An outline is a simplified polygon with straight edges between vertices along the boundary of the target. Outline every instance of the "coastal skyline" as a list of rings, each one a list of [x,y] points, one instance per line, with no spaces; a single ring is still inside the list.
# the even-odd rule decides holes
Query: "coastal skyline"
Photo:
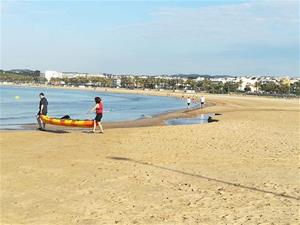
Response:
[[[109,2],[105,1],[85,2],[61,1],[54,2],[8,1],[1,1],[1,18],[2,24],[1,37],[1,69],[24,68],[46,70],[87,72],[92,73],[105,72],[119,74],[173,74],[184,73],[246,75],[271,75],[278,76],[282,75],[299,76],[299,14],[299,1],[290,1],[200,1],[187,2],[179,1],[137,1],[133,2],[121,1]]]

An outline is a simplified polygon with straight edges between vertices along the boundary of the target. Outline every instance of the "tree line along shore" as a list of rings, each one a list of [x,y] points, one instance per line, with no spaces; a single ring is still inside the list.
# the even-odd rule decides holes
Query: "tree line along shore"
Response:
[[[111,76],[103,77],[89,77],[85,76],[56,78],[52,78],[48,82],[44,77],[38,76],[34,73],[17,73],[0,71],[0,82],[3,84],[46,84],[54,86],[88,87],[120,88],[135,89],[151,89],[180,91],[184,91],[189,93],[204,92],[215,94],[225,94],[234,93],[252,95],[258,95],[280,97],[296,97],[300,96],[300,81],[289,83],[283,80],[279,82],[271,81],[262,81],[254,83],[255,91],[251,91],[251,88],[246,86],[245,88],[241,89],[241,82],[235,82],[229,81],[225,82],[217,81],[213,81],[209,79],[205,79],[198,81],[192,78],[182,79],[184,78],[176,78],[172,79],[159,77],[161,78],[147,76],[149,77],[129,76],[121,76],[120,80]]]

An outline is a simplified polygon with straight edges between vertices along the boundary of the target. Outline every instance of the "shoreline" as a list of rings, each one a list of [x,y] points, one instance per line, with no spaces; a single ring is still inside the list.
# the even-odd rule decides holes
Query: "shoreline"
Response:
[[[215,105],[208,103],[206,107],[200,108],[199,107],[190,109],[183,109],[170,112],[161,113],[154,116],[150,118],[143,118],[139,119],[122,121],[110,122],[102,122],[103,127],[104,129],[129,128],[147,127],[158,126],[171,126],[166,124],[165,125],[165,121],[172,119],[184,118],[194,118],[201,115],[212,114],[214,113],[202,113],[197,111],[199,111]],[[57,131],[61,130],[79,132],[90,130],[91,128],[67,127],[63,126],[58,126],[47,124],[46,127],[51,129],[47,129],[46,131],[52,131],[56,130]],[[17,125],[24,129],[0,129],[0,132],[25,131],[36,131],[37,124],[32,123],[30,124],[23,124]],[[212,122],[216,122],[215,120]]]
[[[222,122],[224,113],[230,113],[246,111],[254,111],[263,110],[253,108],[257,104],[261,105],[261,101],[267,103],[272,102],[276,103],[279,107],[283,104],[299,104],[299,99],[293,99],[273,98],[262,96],[248,96],[215,94],[201,93],[202,92],[194,93],[174,92],[170,90],[159,91],[157,90],[139,90],[141,89],[132,90],[120,88],[96,88],[62,87],[43,85],[3,85],[5,86],[18,87],[39,88],[60,89],[72,91],[73,90],[89,91],[125,94],[137,94],[151,96],[181,98],[193,97],[198,99],[204,94],[206,98],[206,103],[205,107],[201,108],[182,109],[158,114],[150,118],[143,118],[139,119],[115,122],[102,122],[104,129],[127,128],[161,126],[169,126],[164,123],[164,121],[169,119],[186,118],[193,118],[201,115],[202,114],[214,114],[218,115],[218,121]],[[49,131],[58,130],[83,131],[87,128],[66,127],[49,125],[47,126],[52,129]],[[35,124],[24,124],[25,130],[30,131],[35,130],[36,126]],[[248,107],[247,102],[256,102],[256,104],[250,108]],[[241,101],[245,103],[236,105],[235,102]],[[9,130],[2,129],[1,132]],[[268,110],[277,110],[275,109],[265,109]],[[294,109],[298,111],[298,108]]]
[[[159,126],[167,126],[164,122],[169,119],[186,118],[193,118],[201,115],[202,114],[211,114],[215,112],[202,112],[202,110],[216,105],[208,100],[204,107],[200,108],[198,104],[193,107],[189,109],[185,108],[177,110],[164,112],[154,115],[150,118],[142,118],[138,119],[121,121],[109,122],[105,122],[105,119],[102,124],[105,129],[124,128],[142,127]],[[23,85],[19,86],[9,85],[5,86],[17,87],[40,88],[42,87],[52,89],[60,89],[72,91],[73,90],[92,91],[104,93],[127,94],[132,94],[152,96],[162,97],[181,98],[184,96],[184,98],[193,96],[199,98],[199,94],[182,93],[167,91],[160,91],[148,90],[150,91],[142,90],[132,90],[115,88],[90,88],[68,87],[55,87],[46,85],[40,86],[29,86]],[[0,131],[16,131],[20,130],[29,131],[36,130],[36,124],[15,124],[25,129],[0,129]],[[47,125],[52,131],[56,128],[56,130],[61,130],[84,131],[90,128],[65,127],[61,126]]]

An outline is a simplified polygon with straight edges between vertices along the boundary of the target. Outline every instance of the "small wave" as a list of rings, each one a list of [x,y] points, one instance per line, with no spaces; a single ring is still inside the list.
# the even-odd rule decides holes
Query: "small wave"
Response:
[[[150,115],[148,115],[142,114],[140,118],[142,119],[151,118],[153,117]]]
[[[0,118],[0,120],[5,121],[5,120],[20,119],[26,119],[33,118],[36,116],[34,115],[30,116],[26,116],[12,117],[8,117]]]

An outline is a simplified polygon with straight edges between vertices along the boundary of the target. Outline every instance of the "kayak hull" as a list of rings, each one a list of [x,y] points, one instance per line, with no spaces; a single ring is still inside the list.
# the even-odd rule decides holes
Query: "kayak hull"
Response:
[[[42,121],[46,124],[49,124],[59,126],[76,127],[90,128],[93,127],[94,123],[94,121],[92,120],[77,120],[65,119],[53,118],[43,115],[40,116],[40,117]]]

